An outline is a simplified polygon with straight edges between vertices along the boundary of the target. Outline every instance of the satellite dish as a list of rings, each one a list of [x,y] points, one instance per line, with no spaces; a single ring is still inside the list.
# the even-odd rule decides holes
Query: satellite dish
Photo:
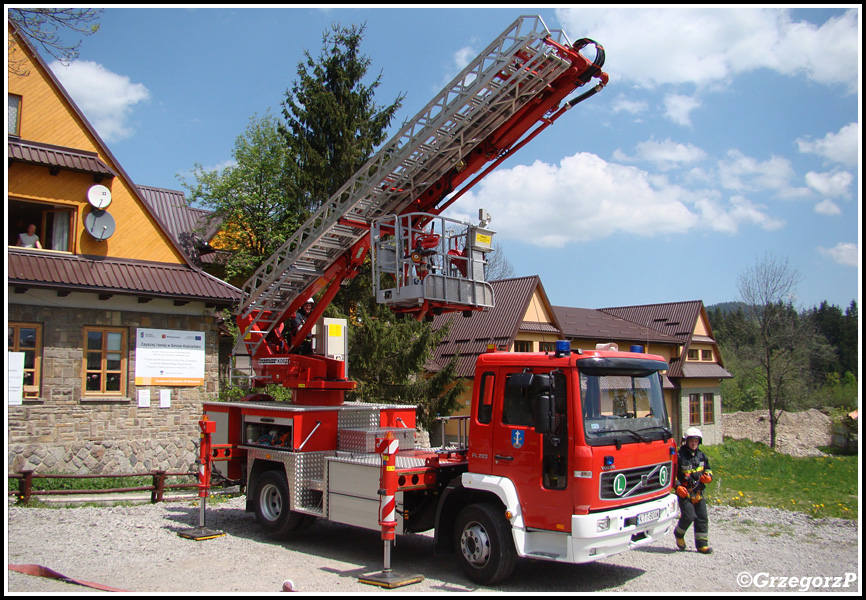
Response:
[[[115,231],[116,225],[113,216],[104,210],[94,208],[84,217],[84,226],[87,232],[98,241],[102,241],[111,237]]]
[[[96,209],[104,209],[111,203],[111,191],[105,186],[97,184],[90,187],[87,193],[89,203]]]

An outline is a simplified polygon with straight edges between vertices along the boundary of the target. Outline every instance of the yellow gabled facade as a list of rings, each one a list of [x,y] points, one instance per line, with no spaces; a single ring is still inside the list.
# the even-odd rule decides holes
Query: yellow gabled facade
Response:
[[[70,253],[169,263],[186,264],[186,259],[146,206],[123,170],[90,125],[81,115],[47,67],[28,44],[20,42],[9,24],[8,63],[14,63],[19,76],[7,67],[10,122],[9,141],[45,145],[82,153],[92,153],[118,176],[101,178],[90,174],[62,168],[52,170],[48,165],[12,160],[7,172],[8,220],[7,243],[15,246],[18,234],[31,222],[36,225],[40,240],[50,239],[53,220],[63,220],[73,235],[65,235],[56,249],[45,246],[45,251],[58,251]],[[85,230],[85,218],[92,208],[87,197],[88,190],[97,183],[109,188],[112,201],[106,210],[115,221],[115,232],[108,240],[99,241]]]
[[[542,331],[533,331],[521,330],[516,334],[514,342],[509,350],[513,351],[534,352],[551,350],[554,343],[559,337],[558,333],[554,333]],[[548,326],[559,331],[553,315],[552,308],[542,294],[538,286],[533,294],[520,323],[529,323]]]

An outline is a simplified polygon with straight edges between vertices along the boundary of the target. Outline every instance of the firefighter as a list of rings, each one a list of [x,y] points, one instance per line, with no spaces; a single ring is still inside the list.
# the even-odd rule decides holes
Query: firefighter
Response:
[[[684,441],[678,452],[677,492],[681,516],[675,530],[675,538],[678,550],[686,550],[685,534],[694,521],[695,528],[694,533],[697,552],[711,555],[712,551],[708,543],[708,520],[706,500],[703,495],[706,485],[712,481],[712,473],[707,456],[698,448],[702,441],[702,434],[699,429],[692,427],[685,432]]]
[[[311,296],[295,314],[291,321],[291,326],[286,339],[290,346],[292,339],[299,331],[306,321],[313,309],[314,305],[314,300]],[[297,354],[312,354],[313,350],[312,346],[313,342],[313,336],[308,334],[297,350]]]

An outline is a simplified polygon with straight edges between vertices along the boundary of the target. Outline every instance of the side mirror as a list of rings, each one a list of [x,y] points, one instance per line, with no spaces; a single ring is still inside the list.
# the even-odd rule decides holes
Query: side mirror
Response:
[[[542,393],[535,397],[534,402],[535,416],[535,431],[542,434],[548,434],[553,432],[554,428],[555,413],[554,398],[548,393]]]
[[[509,387],[523,388],[525,389],[531,386],[535,377],[531,372],[521,372],[508,375],[506,386]]]
[[[554,428],[555,410],[554,399],[551,393],[551,377],[547,374],[536,374],[531,383],[531,397],[533,401],[535,424],[535,428],[536,432],[544,434],[551,433]]]

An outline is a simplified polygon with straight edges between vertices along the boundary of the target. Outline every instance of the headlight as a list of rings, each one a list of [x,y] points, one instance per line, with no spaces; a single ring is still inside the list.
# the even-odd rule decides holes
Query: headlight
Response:
[[[597,522],[597,532],[604,532],[610,529],[611,520],[610,517],[606,517],[603,519],[599,519]]]

